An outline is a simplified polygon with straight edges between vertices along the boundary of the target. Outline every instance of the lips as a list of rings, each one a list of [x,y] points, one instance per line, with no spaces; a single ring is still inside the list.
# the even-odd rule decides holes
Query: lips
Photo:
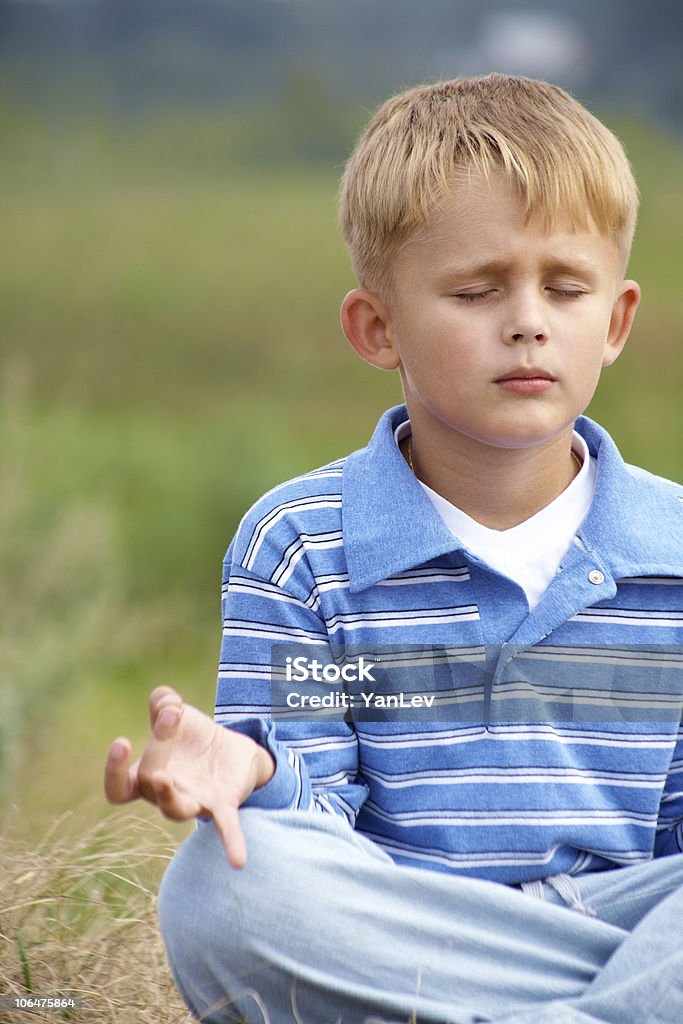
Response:
[[[549,371],[534,367],[519,367],[495,379],[494,383],[503,390],[521,395],[531,395],[540,394],[551,389],[556,379]]]
[[[534,367],[519,367],[495,379],[495,383],[518,380],[524,381],[535,380],[542,380],[550,382],[554,382],[556,379],[549,371]]]

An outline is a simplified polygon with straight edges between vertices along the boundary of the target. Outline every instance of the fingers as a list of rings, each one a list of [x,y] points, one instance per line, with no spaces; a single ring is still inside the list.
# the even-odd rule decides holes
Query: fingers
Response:
[[[147,791],[142,793],[138,771],[138,761],[131,768],[131,743],[126,737],[119,737],[111,745],[105,765],[104,782],[105,795],[108,801],[116,804],[129,802],[143,795],[149,800],[150,795]],[[157,746],[153,753],[146,751],[146,770],[163,767],[169,754],[164,748],[164,741],[172,740],[177,729],[182,709],[182,697],[170,687],[162,686],[152,691],[149,698],[148,705],[154,740],[162,741],[162,747]],[[145,791],[150,787],[144,785]]]
[[[184,705],[182,698],[172,687],[162,686],[151,692],[148,703],[152,734],[141,757],[131,766],[131,743],[122,736],[111,745],[105,768],[105,793],[110,802],[119,804],[141,797],[156,805],[169,820],[184,821],[202,815],[212,815],[230,864],[237,869],[243,868],[247,860],[246,844],[239,820],[238,807],[254,788],[255,775],[253,741],[218,727],[206,716],[190,705]],[[269,762],[267,773],[256,773],[262,785],[272,774],[272,766]],[[215,786],[213,779],[224,779],[223,785]]]
[[[157,703],[154,715],[152,734],[147,743],[141,758],[138,770],[138,782],[140,794],[151,803],[159,805],[159,801],[154,781],[156,775],[160,773],[160,777],[165,779],[174,750],[174,744],[183,711],[182,703],[176,694],[172,694],[170,702],[165,705],[163,699]],[[160,807],[163,813],[175,818],[176,814],[168,812],[164,807]],[[171,808],[172,802],[169,796],[165,793],[167,805]]]
[[[150,775],[149,783],[152,789],[154,802],[165,817],[177,821],[184,821],[196,817],[202,810],[201,804],[188,792],[166,771],[159,770]]]
[[[163,708],[170,706],[182,707],[182,697],[174,690],[168,686],[158,686],[150,694],[148,700],[148,709],[151,729],[154,729],[155,722],[158,715]]]
[[[163,743],[173,740],[177,731],[180,722],[182,711],[182,701],[179,699],[166,702],[161,701],[157,707],[156,716],[152,726],[152,730],[154,739]]]
[[[128,802],[138,797],[137,772],[131,768],[131,745],[128,739],[124,737],[118,737],[111,745],[105,765],[104,784],[105,794],[108,801],[115,804]]]
[[[179,780],[175,780],[166,772],[158,771],[153,774],[150,781],[154,791],[156,805],[167,818],[177,821],[188,820],[202,814],[211,814],[210,810],[205,807],[185,790]],[[225,805],[213,814],[214,823],[221,839],[229,862],[236,869],[242,869],[247,861],[247,850],[243,832],[240,825],[237,806]]]
[[[220,812],[214,813],[214,823],[221,839],[229,862],[234,868],[239,869],[243,868],[247,861],[247,850],[243,832],[240,825],[238,808],[231,806],[221,808]]]

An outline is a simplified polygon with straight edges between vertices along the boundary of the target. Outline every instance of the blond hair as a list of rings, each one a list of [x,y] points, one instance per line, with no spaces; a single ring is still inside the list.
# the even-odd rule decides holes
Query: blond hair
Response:
[[[638,192],[624,148],[614,134],[565,91],[551,84],[522,77],[494,74],[476,78],[460,78],[410,90],[387,100],[377,111],[352,152],[343,177],[340,196],[340,221],[359,284],[382,295],[391,288],[391,264],[401,247],[420,226],[427,225],[438,203],[451,191],[462,173],[480,172],[487,178],[499,170],[519,191],[525,203],[526,222],[539,213],[546,229],[552,228],[559,218],[568,216],[577,229],[587,228],[592,222],[600,233],[613,238],[626,267],[637,216]]]

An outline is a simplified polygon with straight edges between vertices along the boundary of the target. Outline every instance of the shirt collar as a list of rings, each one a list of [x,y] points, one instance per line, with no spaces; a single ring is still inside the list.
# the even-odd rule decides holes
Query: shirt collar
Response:
[[[392,576],[463,548],[461,542],[450,533],[405,461],[395,441],[394,430],[409,417],[405,406],[396,406],[383,414],[367,447],[351,454],[345,462],[342,480],[342,526],[351,592],[358,592]],[[683,576],[683,491],[625,463],[607,432],[584,416],[574,424],[598,462],[595,499],[578,535],[586,549],[596,554],[614,578],[649,575]]]
[[[576,428],[586,441],[590,452],[597,460],[596,487],[592,506],[578,533],[580,539],[586,546],[599,553],[615,579],[633,576],[683,576],[683,488],[624,462],[613,440],[605,430],[587,417],[577,419]]]

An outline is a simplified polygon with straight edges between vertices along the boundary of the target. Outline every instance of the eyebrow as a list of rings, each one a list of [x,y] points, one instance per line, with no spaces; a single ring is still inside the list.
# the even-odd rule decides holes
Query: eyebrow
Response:
[[[475,263],[452,263],[445,267],[439,272],[439,277],[445,279],[460,277],[475,277],[504,273],[509,267],[509,260],[501,258],[497,259],[485,260]],[[575,272],[594,275],[598,270],[598,262],[592,258],[579,254],[568,257],[564,256],[550,257],[542,262],[544,270],[568,273]]]

